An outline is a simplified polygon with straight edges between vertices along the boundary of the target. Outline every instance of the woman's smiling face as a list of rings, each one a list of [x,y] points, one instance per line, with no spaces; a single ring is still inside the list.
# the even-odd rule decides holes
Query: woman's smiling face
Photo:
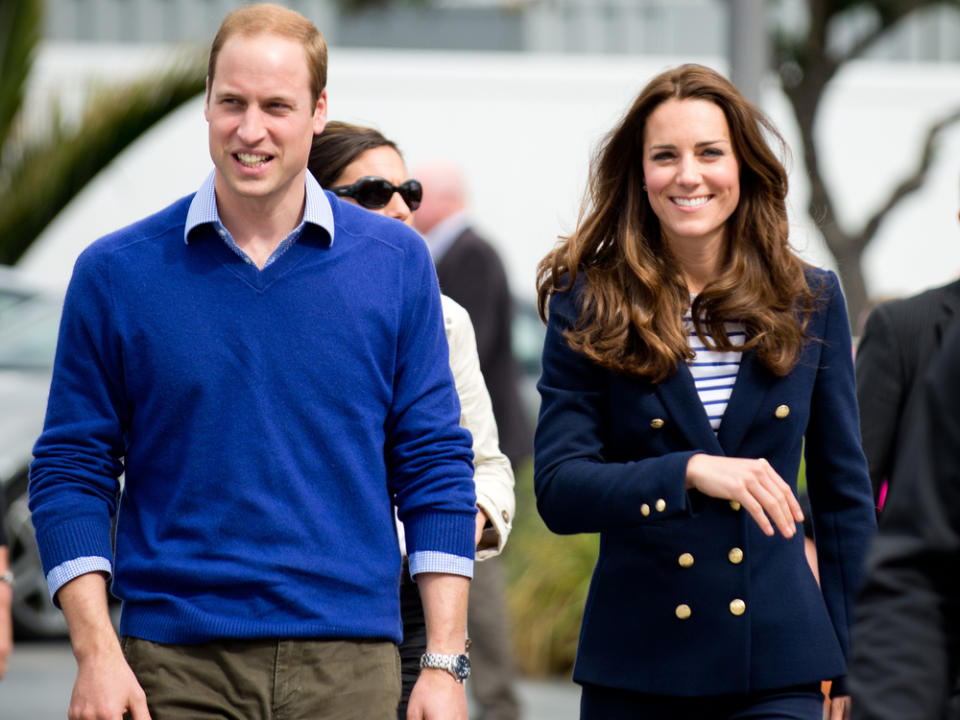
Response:
[[[649,202],[660,223],[662,235],[671,246],[678,242],[700,241],[715,244],[718,250],[723,246],[726,222],[738,205],[740,194],[739,163],[732,146],[728,124],[721,108],[712,102],[698,99],[669,99],[658,106],[649,116],[645,125],[643,144],[643,172]]]

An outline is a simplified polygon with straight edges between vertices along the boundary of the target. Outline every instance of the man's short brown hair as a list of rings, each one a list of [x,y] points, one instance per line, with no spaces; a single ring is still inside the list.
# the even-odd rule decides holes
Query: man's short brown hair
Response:
[[[251,36],[262,34],[273,34],[299,41],[305,50],[311,81],[311,91],[314,105],[319,98],[326,85],[327,65],[327,49],[324,37],[313,23],[294,10],[272,3],[262,3],[238,8],[225,17],[212,43],[209,56],[207,78],[209,88],[213,83],[218,55],[227,39],[236,34]]]

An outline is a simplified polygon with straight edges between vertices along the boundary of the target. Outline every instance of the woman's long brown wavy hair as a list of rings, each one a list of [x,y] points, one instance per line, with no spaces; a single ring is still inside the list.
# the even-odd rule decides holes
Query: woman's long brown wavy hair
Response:
[[[642,165],[646,118],[662,103],[670,98],[710,100],[723,110],[740,167],[740,201],[726,224],[726,249],[719,275],[705,286],[694,302],[692,313],[697,335],[712,337],[711,348],[722,350],[755,350],[761,363],[776,375],[785,375],[796,365],[817,295],[805,278],[807,266],[789,247],[786,205],[787,179],[785,170],[764,137],[764,131],[784,149],[785,142],[769,120],[718,73],[704,66],[687,64],[660,74],[647,85],[618,126],[607,135],[592,165],[588,191],[576,229],[539,263],[537,271],[538,305],[541,318],[546,320],[551,295],[572,289],[579,273],[584,273],[579,320],[566,334],[570,346],[604,367],[660,381],[668,377],[682,360],[693,359],[681,321],[691,299],[682,272],[661,234],[659,222],[646,196]],[[724,321],[739,321],[747,328],[746,344],[734,346],[727,336]]]

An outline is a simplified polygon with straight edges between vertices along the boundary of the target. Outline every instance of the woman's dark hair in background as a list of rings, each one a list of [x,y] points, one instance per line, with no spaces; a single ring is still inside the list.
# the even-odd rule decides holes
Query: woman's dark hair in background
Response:
[[[314,137],[307,167],[323,188],[330,188],[336,180],[353,161],[366,151],[385,146],[389,146],[401,154],[396,144],[385,137],[375,129],[337,121],[327,122],[324,132]]]
[[[666,100],[707,100],[724,111],[734,152],[740,165],[740,201],[727,223],[727,246],[719,276],[697,296],[692,311],[697,333],[714,339],[708,346],[722,350],[755,349],[761,362],[776,375],[786,375],[795,365],[806,336],[805,327],[818,292],[808,286],[804,272],[808,266],[789,248],[786,204],[787,176],[783,166],[769,146],[763,132],[785,149],[785,142],[767,118],[740,94],[733,84],[709,68],[690,63],[660,74],[647,85],[619,124],[605,138],[592,165],[588,190],[575,231],[539,263],[537,275],[539,310],[545,320],[550,295],[572,288],[579,272],[585,274],[580,319],[566,335],[571,346],[604,367],[660,381],[671,375],[680,361],[693,357],[680,319],[691,301],[684,277],[660,231],[659,221],[649,202],[643,178],[643,149],[645,125],[650,114]],[[723,322],[741,321],[748,332],[744,346],[731,345]]]

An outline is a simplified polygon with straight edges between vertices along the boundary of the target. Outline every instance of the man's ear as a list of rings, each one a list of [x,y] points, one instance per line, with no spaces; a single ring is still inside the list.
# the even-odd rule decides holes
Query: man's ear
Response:
[[[327,121],[327,97],[326,90],[323,90],[318,98],[314,111],[313,118],[313,126],[315,135],[322,133]]]
[[[211,88],[209,75],[207,76],[205,86],[204,116],[207,121],[209,121],[209,115],[210,93]]]

